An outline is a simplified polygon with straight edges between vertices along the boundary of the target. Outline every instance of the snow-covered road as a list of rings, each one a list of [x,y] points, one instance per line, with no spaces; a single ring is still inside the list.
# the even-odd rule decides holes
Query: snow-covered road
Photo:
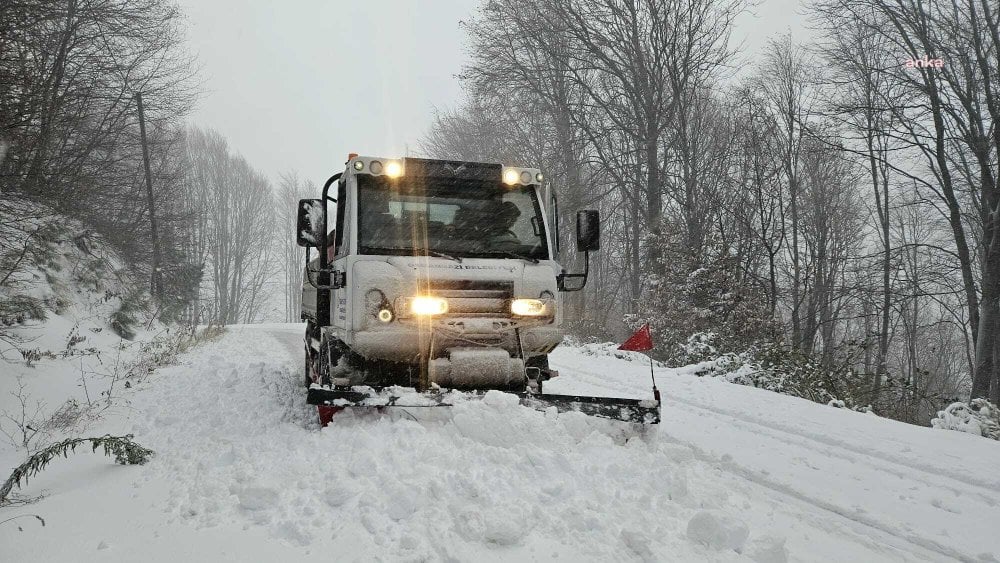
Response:
[[[54,466],[29,485],[50,495],[29,509],[48,518],[46,528],[0,526],[0,559],[15,561],[338,560],[477,561],[504,560],[661,561],[979,561],[1000,558],[1000,536],[994,532],[1000,509],[1000,444],[962,434],[915,427],[745,387],[693,377],[682,370],[657,369],[657,380],[665,399],[662,425],[646,430],[572,413],[556,415],[520,407],[513,396],[497,393],[450,408],[338,415],[331,427],[320,430],[301,390],[301,325],[231,327],[224,337],[187,354],[180,365],[165,368],[131,394],[131,407],[116,425],[134,429],[137,440],[158,452],[145,467],[118,467],[90,455]],[[553,365],[563,373],[546,387],[549,392],[648,397],[649,365],[600,354],[597,347],[563,347],[554,352]]]

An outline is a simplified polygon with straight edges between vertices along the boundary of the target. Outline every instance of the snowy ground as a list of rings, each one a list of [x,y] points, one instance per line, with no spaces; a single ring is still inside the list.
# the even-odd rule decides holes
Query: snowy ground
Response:
[[[158,455],[145,467],[122,467],[88,454],[57,462],[27,486],[25,494],[47,494],[38,504],[0,510],[0,520],[24,512],[45,516],[46,528],[23,520],[24,531],[0,524],[0,559],[14,561],[220,561],[312,560],[463,561],[520,560],[607,561],[990,561],[1000,557],[1000,537],[995,532],[1000,500],[1000,444],[965,434],[920,428],[666,369],[656,370],[664,401],[662,425],[643,432],[628,425],[568,413],[556,416],[519,407],[512,396],[497,393],[450,408],[339,415],[332,426],[320,430],[301,390],[301,325],[232,327],[225,336],[183,355],[180,365],[163,368],[123,396],[121,405],[90,433],[131,431]],[[545,389],[551,392],[648,397],[648,364],[590,353],[594,349],[564,347],[555,351],[553,365],[563,373]]]

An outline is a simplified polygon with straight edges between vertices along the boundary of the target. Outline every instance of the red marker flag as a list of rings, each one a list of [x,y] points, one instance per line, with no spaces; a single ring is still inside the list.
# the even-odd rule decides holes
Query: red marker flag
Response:
[[[646,323],[618,348],[619,350],[645,352],[653,349],[654,347],[651,336],[649,323]],[[653,385],[653,392],[654,398],[658,403],[660,400],[660,393],[656,386],[653,368],[653,361],[650,356],[650,372]]]
[[[618,350],[643,352],[652,350],[654,346],[652,340],[650,332],[650,325],[646,323],[620,346]]]

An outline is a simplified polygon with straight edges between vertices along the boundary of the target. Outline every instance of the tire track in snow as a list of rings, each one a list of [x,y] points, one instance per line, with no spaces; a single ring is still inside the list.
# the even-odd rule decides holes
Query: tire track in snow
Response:
[[[663,401],[670,401],[701,410],[724,416],[773,431],[784,434],[853,452],[862,456],[862,461],[880,470],[884,469],[863,458],[873,458],[912,470],[957,482],[969,487],[985,490],[978,493],[992,505],[1000,505],[1000,500],[989,496],[1000,489],[1000,482],[956,476],[933,467],[913,464],[901,457],[883,453],[878,450],[866,449],[842,440],[812,433],[804,433],[793,428],[739,412],[707,405],[674,396],[663,395]],[[587,381],[587,385],[592,385],[613,391],[621,388],[617,386],[602,384],[600,375],[578,367],[566,368],[567,373],[584,373],[597,381]],[[802,446],[823,453],[827,452],[826,448],[807,446],[803,442]],[[776,437],[779,441],[786,441]],[[921,479],[921,482],[929,482]]]
[[[692,450],[696,458],[757,486],[765,488],[782,496],[842,518],[854,529],[858,525],[867,527],[880,533],[905,542],[909,547],[908,551],[914,555],[926,552],[964,562],[973,563],[981,560],[964,554],[948,546],[898,529],[871,518],[829,502],[801,492],[785,484],[769,478],[759,471],[728,461],[707,453],[694,443],[670,434],[669,430],[660,430],[676,443],[684,445]],[[862,530],[852,529],[855,534],[879,540]],[[816,520],[816,526],[822,529],[828,522]],[[929,561],[939,560],[936,556],[932,556]],[[877,546],[886,544],[876,542]]]
[[[779,482],[752,468],[719,458],[707,453],[694,443],[671,434],[662,423],[660,431],[669,436],[671,440],[690,448],[700,460],[713,465],[745,481],[841,518],[854,527],[861,525],[885,536],[889,536],[910,545],[909,551],[914,554],[930,552],[936,554],[928,559],[934,561],[940,556],[964,562],[972,562],[980,560],[938,542],[902,530],[836,504],[803,492],[783,483]],[[620,385],[605,384],[606,379],[591,371],[574,366],[563,366],[564,373],[584,376],[580,378],[585,385],[604,389],[621,391]],[[674,402],[690,409],[695,409],[739,420],[726,411],[706,407],[670,397]],[[784,432],[822,443],[808,435],[798,434],[755,421],[743,421],[758,427]],[[924,473],[937,474],[923,468],[889,459],[883,460]],[[829,450],[807,446],[802,447],[829,456]],[[784,442],[794,446],[798,444],[776,438],[771,432],[771,439]],[[863,454],[868,452],[858,448],[844,448]],[[852,530],[857,534],[872,537],[859,530]],[[826,445],[840,447],[835,443]],[[823,522],[818,522],[818,527],[822,527]],[[955,479],[966,484],[964,480]]]
[[[783,425],[749,415],[721,408],[711,407],[689,400],[671,396],[666,399],[688,406],[721,415],[773,431],[773,433],[781,433],[849,451],[863,456],[862,460],[874,467],[880,468],[863,458],[873,458],[915,471],[958,482],[968,487],[983,489],[993,494],[1000,489],[1000,482],[961,477],[953,475],[932,467],[913,464],[899,457],[885,454],[878,450],[865,449],[847,442],[812,433],[803,433]],[[996,504],[1000,504],[1000,500],[984,495],[983,496]],[[826,451],[820,448],[805,446],[816,451]]]
[[[730,419],[737,422],[751,425],[759,429],[770,438],[783,443],[828,455],[829,450],[821,445],[817,446],[815,442],[824,444],[824,440],[818,440],[807,434],[798,433],[781,428],[777,425],[770,425],[752,417],[737,415],[726,409],[710,408],[692,401],[675,397],[665,397],[664,402],[669,401],[687,407]],[[937,478],[942,478],[957,482],[967,487],[982,488],[993,494],[994,490],[967,481],[948,474],[928,471],[917,466],[859,453],[864,450],[848,450],[859,454],[841,454],[839,458],[855,463],[863,464],[881,472],[919,482],[930,487],[945,489],[958,495],[963,495],[969,492],[954,486],[917,477],[912,472],[900,471],[876,463],[873,459],[907,469],[930,474]],[[1000,505],[1000,500],[980,491],[974,492],[991,507]]]

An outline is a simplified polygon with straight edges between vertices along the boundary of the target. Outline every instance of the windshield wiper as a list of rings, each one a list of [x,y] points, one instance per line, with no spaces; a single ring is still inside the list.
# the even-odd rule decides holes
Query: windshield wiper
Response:
[[[514,258],[525,260],[536,264],[540,261],[536,258],[524,255],[510,251],[502,250],[492,250],[488,252],[491,254],[499,254]]]
[[[444,258],[462,263],[461,257],[457,257],[433,250],[409,247],[365,247],[364,250],[373,251],[385,251],[396,252],[400,251],[415,252],[425,252],[427,255]]]
[[[440,252],[432,250],[425,250],[426,253],[433,256],[453,260],[462,263],[462,258],[453,256]]]

